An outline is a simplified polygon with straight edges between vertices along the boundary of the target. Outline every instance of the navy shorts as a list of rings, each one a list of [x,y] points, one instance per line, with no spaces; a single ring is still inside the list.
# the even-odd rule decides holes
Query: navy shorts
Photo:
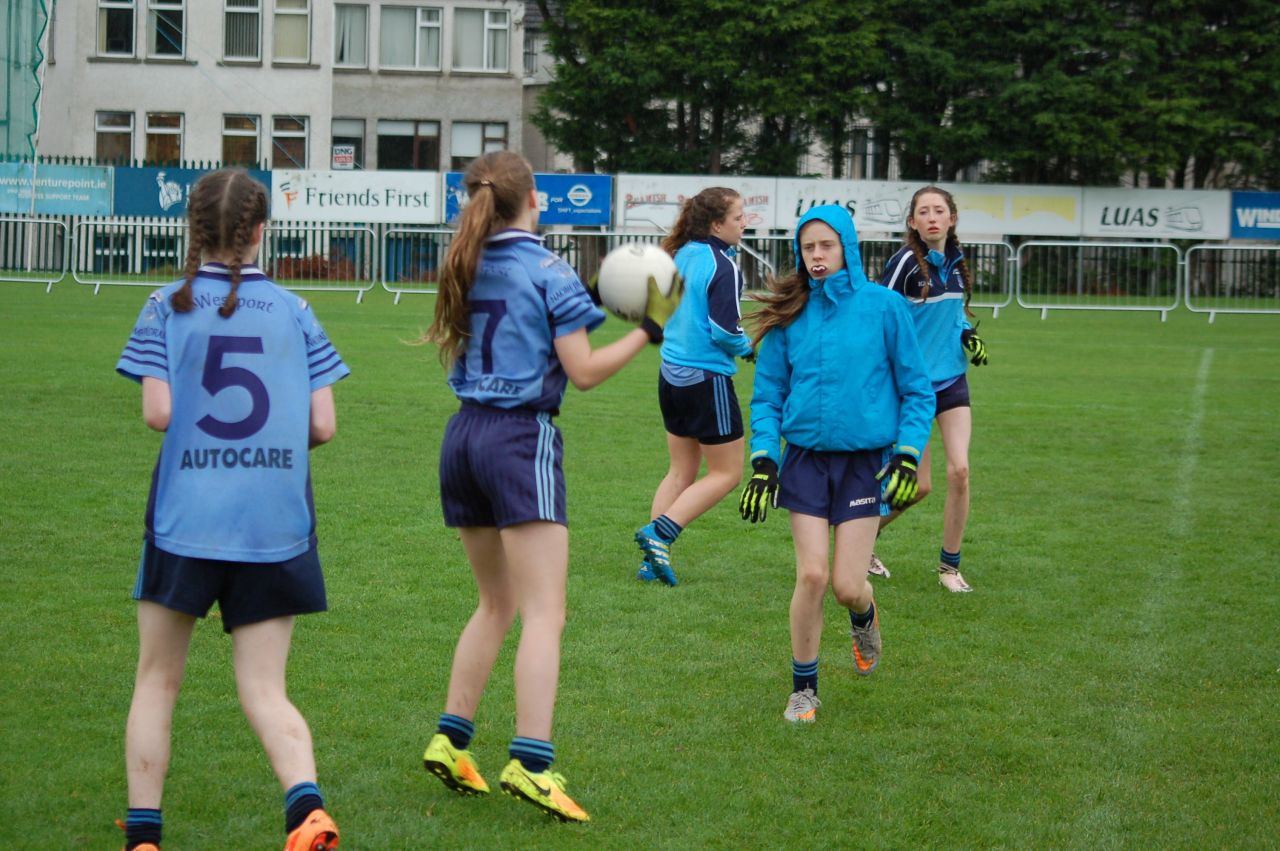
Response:
[[[704,380],[684,386],[673,384],[660,374],[658,393],[666,432],[679,437],[694,438],[701,444],[714,445],[729,443],[742,438],[744,434],[742,417],[731,377],[703,370]]]
[[[885,450],[865,450],[849,452],[822,452],[789,445],[779,475],[778,505],[794,512],[826,518],[832,526],[854,519],[880,516],[881,486],[875,477],[883,463]]]
[[[439,467],[441,503],[447,527],[505,527],[530,521],[548,521],[567,526],[562,436],[549,413],[524,409],[506,410],[464,402],[462,409],[449,419],[442,442]]]
[[[943,389],[936,392],[935,416],[950,409],[962,407],[971,407],[969,389],[967,381],[967,374],[962,374],[958,379]]]
[[[199,618],[204,618],[216,600],[220,609],[224,631],[229,633],[235,628],[281,617],[321,612],[327,609],[326,593],[317,549],[313,547],[306,552],[287,561],[266,563],[234,562],[181,556],[158,549],[148,540],[144,545],[133,595],[134,599],[147,601]]]

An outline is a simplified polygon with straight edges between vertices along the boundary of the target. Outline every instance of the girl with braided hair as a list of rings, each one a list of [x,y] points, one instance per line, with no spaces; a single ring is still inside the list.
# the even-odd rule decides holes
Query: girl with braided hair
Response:
[[[138,602],[139,658],[125,742],[128,791],[125,849],[159,849],[162,836],[161,799],[171,751],[171,723],[194,625],[217,601],[224,630],[230,634],[239,701],[285,791],[286,851],[337,849],[338,829],[323,807],[308,724],[287,697],[285,670],[296,615],[326,610],[325,588],[317,551],[308,450],[333,439],[336,423],[332,384],[350,373],[305,300],[273,283],[255,264],[267,219],[267,190],[241,169],[209,172],[194,185],[188,198],[189,244],[183,279],[150,294],[115,369],[141,385],[144,423],[164,435],[146,512],[143,550],[133,595]]]
[[[665,427],[670,464],[654,495],[649,522],[634,534],[644,556],[636,578],[648,582],[658,580],[671,587],[677,584],[669,550],[681,531],[735,488],[741,480],[744,429],[732,379],[737,370],[735,358],[751,359],[753,347],[740,325],[743,278],[734,258],[745,229],[744,202],[739,193],[726,187],[710,187],[685,200],[676,224],[661,246],[673,256],[687,294],[666,329],[662,347],[658,394]],[[696,477],[705,458],[708,473],[700,480]]]
[[[947,488],[944,509],[944,529],[938,569],[939,583],[949,591],[963,593],[972,590],[960,572],[961,544],[969,512],[969,449],[972,427],[969,389],[966,376],[968,363],[979,366],[988,363],[986,346],[977,335],[969,306],[973,281],[956,234],[957,208],[952,194],[936,186],[926,186],[914,192],[906,222],[905,245],[888,260],[880,283],[907,298],[936,395],[936,418],[945,453]],[[931,490],[931,451],[926,447],[918,472],[919,493],[913,504],[924,498]],[[882,506],[881,530],[905,511]],[[870,572],[886,577],[890,573],[873,553]]]

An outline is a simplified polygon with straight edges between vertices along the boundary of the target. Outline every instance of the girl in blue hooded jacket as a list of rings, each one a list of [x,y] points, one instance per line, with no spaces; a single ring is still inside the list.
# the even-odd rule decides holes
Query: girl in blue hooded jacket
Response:
[[[905,245],[889,259],[880,283],[906,298],[924,352],[937,402],[935,413],[944,450],[947,486],[944,508],[943,537],[938,570],[939,583],[949,591],[965,593],[972,590],[960,572],[961,543],[969,512],[969,453],[972,425],[967,365],[981,366],[989,362],[985,344],[977,335],[968,306],[972,280],[956,235],[957,207],[952,194],[936,186],[924,186],[913,195],[904,238]],[[931,491],[931,454],[927,449],[920,462],[918,494],[912,504],[921,500]],[[888,577],[888,570],[873,553],[870,572]],[[881,517],[881,529],[900,515],[902,510],[894,510]]]
[[[764,521],[770,504],[789,509],[796,556],[796,584],[790,607],[793,687],[783,718],[793,722],[814,722],[818,705],[818,667],[824,596],[829,583],[838,602],[850,612],[854,671],[865,677],[875,670],[881,653],[880,621],[866,573],[878,527],[881,500],[900,508],[916,495],[916,469],[928,439],[934,399],[926,367],[906,300],[868,281],[862,267],[856,231],[850,213],[839,205],[815,206],[798,221],[795,240],[796,271],[772,284],[761,309],[750,317],[757,346],[757,362],[751,406],[751,462],[754,473],[742,493],[739,512],[750,522]],[[828,544],[834,528],[834,554]]]

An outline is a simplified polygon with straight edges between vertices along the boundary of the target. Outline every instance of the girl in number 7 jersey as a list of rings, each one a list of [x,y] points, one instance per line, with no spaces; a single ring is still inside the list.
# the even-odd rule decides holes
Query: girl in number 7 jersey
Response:
[[[151,293],[115,369],[141,385],[144,422],[164,435],[147,506],[143,552],[133,595],[138,601],[139,659],[126,732],[128,803],[125,849],[159,849],[161,838],[161,796],[169,762],[171,722],[194,624],[217,601],[224,630],[231,635],[236,682],[242,707],[285,791],[286,851],[337,849],[338,831],[319,792],[309,727],[287,696],[285,670],[296,615],[326,610],[325,590],[317,551],[308,450],[332,439],[337,425],[331,385],[350,373],[305,301],[270,281],[255,264],[267,219],[266,189],[242,170],[218,170],[199,179],[188,198],[189,244],[184,279]],[[244,839],[227,838],[223,845],[245,845]]]
[[[469,197],[441,271],[434,321],[425,339],[438,345],[461,409],[448,421],[441,447],[439,477],[445,525],[458,529],[477,587],[480,602],[457,642],[444,711],[424,754],[424,766],[448,787],[463,794],[484,794],[490,790],[468,749],[475,730],[473,718],[492,667],[517,614],[522,622],[515,662],[516,729],[500,779],[503,790],[564,821],[586,822],[589,814],[565,793],[564,777],[549,770],[555,754],[551,734],[565,612],[568,547],[561,432],[554,424],[568,381],[584,391],[608,379],[651,342],[657,343],[680,295],[678,286],[665,298],[651,279],[644,324],[610,344],[594,350],[587,337],[605,318],[574,271],[535,236],[539,206],[529,163],[517,154],[499,150],[471,162],[462,179]]]

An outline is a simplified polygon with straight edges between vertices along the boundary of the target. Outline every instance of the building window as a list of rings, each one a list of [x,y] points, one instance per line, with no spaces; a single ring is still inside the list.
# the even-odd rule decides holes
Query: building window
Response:
[[[224,115],[224,124],[222,140],[222,160],[224,165],[257,166],[259,158],[259,117],[254,115],[241,115]]]
[[[452,170],[464,170],[471,160],[485,153],[500,150],[505,150],[508,146],[506,123],[454,122],[451,127],[450,166]]]
[[[135,5],[134,0],[98,0],[98,54],[109,55],[130,56],[134,55],[134,15]]]
[[[509,63],[509,12],[504,10],[458,9],[454,13],[453,69],[459,70],[507,72]]]
[[[367,52],[368,38],[368,6],[339,4],[335,8],[335,40],[334,63],[335,67],[347,67],[364,68],[368,66]]]
[[[224,58],[230,60],[260,60],[261,0],[225,0],[224,9]]]
[[[182,159],[183,127],[183,115],[179,113],[146,113],[146,144],[145,161],[152,163],[179,163]]]
[[[96,112],[95,117],[96,146],[95,159],[100,163],[128,164],[132,157],[133,143],[134,115],[130,112]]]
[[[358,170],[364,168],[364,138],[365,122],[361,119],[340,119],[336,118],[332,120],[331,131],[332,144],[334,149],[331,155],[331,169],[353,168]],[[349,152],[350,164],[339,159],[346,158]]]
[[[272,168],[288,168],[303,169],[307,167],[307,118],[295,116],[277,116],[273,118],[272,141]]]
[[[436,121],[378,120],[377,163],[379,169],[406,169],[435,171],[439,169],[440,155],[440,123]]]
[[[148,0],[148,55],[153,57],[172,58],[181,58],[184,54],[184,0]]]
[[[438,8],[384,6],[381,10],[380,35],[380,66],[391,68],[412,68],[437,71],[441,68],[442,10]]]
[[[307,63],[310,59],[309,47],[310,41],[310,19],[309,0],[275,0],[273,55],[274,61]]]

